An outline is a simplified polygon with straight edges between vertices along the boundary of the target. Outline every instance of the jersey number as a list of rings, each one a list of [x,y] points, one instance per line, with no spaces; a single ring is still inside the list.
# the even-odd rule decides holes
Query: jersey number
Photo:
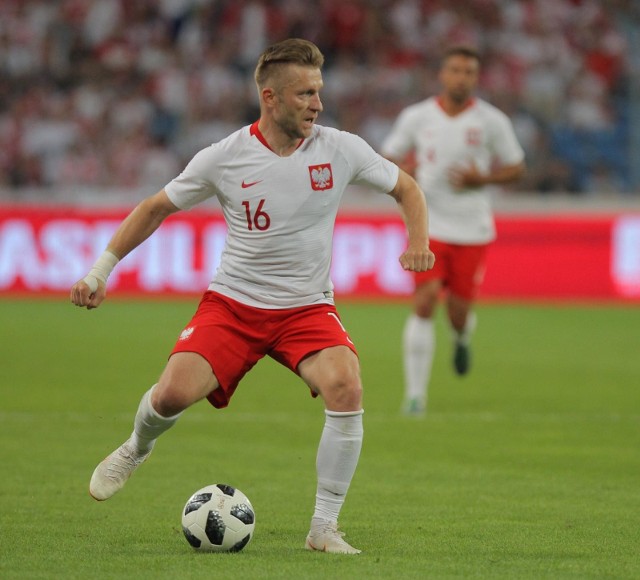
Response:
[[[245,209],[245,213],[247,221],[248,230],[251,231],[255,228],[256,230],[263,231],[267,230],[270,226],[270,217],[267,213],[263,211],[265,200],[261,199],[258,204],[257,208],[252,217],[250,203],[249,201],[243,201],[242,204]]]

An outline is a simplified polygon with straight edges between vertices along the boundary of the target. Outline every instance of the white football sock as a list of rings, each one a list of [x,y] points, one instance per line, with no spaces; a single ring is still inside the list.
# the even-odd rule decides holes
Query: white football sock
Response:
[[[145,454],[151,451],[157,438],[163,433],[174,425],[182,413],[167,418],[160,415],[156,412],[151,403],[151,394],[156,385],[155,385],[145,393],[140,402],[134,421],[134,430],[131,436],[131,440],[132,444],[139,454]]]
[[[417,399],[426,403],[428,387],[435,350],[436,343],[434,323],[432,319],[420,317],[413,313],[406,321],[403,336],[403,346],[405,381],[405,399]]]
[[[341,508],[343,504],[358,462],[362,445],[363,433],[362,410],[349,412],[337,412],[326,410],[325,423],[318,450],[316,465],[318,480],[315,508],[313,519],[320,519],[336,523]]]
[[[476,328],[477,324],[477,318],[475,312],[470,311],[467,315],[464,328],[462,332],[458,332],[455,328],[451,327],[455,342],[468,346],[470,344],[472,336]]]

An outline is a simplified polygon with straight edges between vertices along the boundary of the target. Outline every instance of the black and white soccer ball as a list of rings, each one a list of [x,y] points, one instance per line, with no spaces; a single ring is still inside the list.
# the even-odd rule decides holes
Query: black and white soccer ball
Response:
[[[241,491],[231,486],[223,484],[215,484],[204,487],[193,494],[185,504],[182,514],[182,526],[185,537],[193,548],[200,551],[235,552],[242,550],[252,538],[255,526],[255,513],[250,501]]]

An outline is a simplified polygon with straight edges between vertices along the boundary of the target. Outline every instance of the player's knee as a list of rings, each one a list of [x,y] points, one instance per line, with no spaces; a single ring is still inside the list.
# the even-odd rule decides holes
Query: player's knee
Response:
[[[437,300],[437,296],[422,296],[416,299],[415,304],[415,314],[422,318],[430,318],[433,316],[436,306]]]
[[[151,400],[151,404],[154,410],[160,415],[166,417],[172,416],[184,410],[181,399],[175,396],[173,393],[165,388],[164,389],[157,387],[152,394]]]
[[[427,319],[432,317],[435,310],[433,304],[426,305],[416,304],[415,313],[418,317]]]
[[[419,317],[426,318],[431,318],[434,313],[438,299],[440,289],[439,285],[425,285],[418,288],[414,297],[414,308],[415,312]]]
[[[336,374],[327,384],[323,390],[323,398],[328,409],[336,411],[350,411],[359,410],[362,406],[362,398],[363,390],[358,372],[349,371]]]
[[[184,389],[172,384],[162,384],[162,381],[153,391],[151,399],[151,403],[155,411],[162,416],[167,417],[173,416],[183,411],[193,404],[198,399],[194,399],[191,389]]]
[[[152,405],[159,414],[166,417],[172,416],[183,411],[196,402],[202,399],[215,389],[219,384],[209,365],[201,356],[194,353],[177,353],[171,357],[157,384],[152,393]]]

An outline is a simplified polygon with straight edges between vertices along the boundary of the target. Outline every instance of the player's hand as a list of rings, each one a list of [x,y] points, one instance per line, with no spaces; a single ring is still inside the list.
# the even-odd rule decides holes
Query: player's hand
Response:
[[[410,243],[406,251],[400,256],[399,260],[402,267],[405,270],[416,272],[422,272],[433,268],[435,261],[435,254],[429,249],[428,245],[421,244],[417,245],[413,245]]]
[[[81,307],[85,307],[89,310],[97,308],[106,296],[106,289],[105,284],[98,280],[98,288],[93,292],[87,283],[82,279],[75,283],[70,292],[70,299],[72,304]]]
[[[458,165],[450,168],[448,172],[448,178],[451,185],[457,189],[471,189],[483,186],[486,182],[485,176],[479,171],[475,163],[472,162],[469,166],[464,166]]]

